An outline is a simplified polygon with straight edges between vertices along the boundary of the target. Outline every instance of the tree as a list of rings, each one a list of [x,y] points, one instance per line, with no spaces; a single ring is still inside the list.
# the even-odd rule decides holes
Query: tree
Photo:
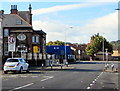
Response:
[[[52,42],[54,41],[50,41],[45,45],[64,45],[64,42],[58,40],[56,41]]]
[[[100,34],[97,34],[96,36],[96,34],[92,36],[91,39],[91,43],[90,41],[89,46],[88,44],[86,48],[85,51],[86,49],[86,54],[89,55],[91,60],[94,59],[94,56],[97,52],[102,51],[103,51],[102,47],[103,49],[103,40],[104,42],[104,52],[106,48],[107,49],[109,50],[107,51],[113,53],[112,43],[111,45],[104,37],[98,35]]]

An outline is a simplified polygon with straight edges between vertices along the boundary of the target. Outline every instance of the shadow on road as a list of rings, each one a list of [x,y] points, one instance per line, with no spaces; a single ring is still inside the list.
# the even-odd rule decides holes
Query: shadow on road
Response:
[[[91,61],[93,62],[76,62],[76,64],[105,64],[105,62],[95,62]]]

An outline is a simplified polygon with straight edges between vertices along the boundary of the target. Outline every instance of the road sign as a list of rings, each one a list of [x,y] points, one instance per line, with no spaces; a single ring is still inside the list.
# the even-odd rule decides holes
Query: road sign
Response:
[[[38,46],[34,46],[33,49],[33,51],[34,53],[38,53]]]
[[[8,36],[8,51],[15,51],[16,45],[15,47],[16,42],[16,38],[12,35],[10,36]]]
[[[16,42],[16,38],[13,36],[9,36],[8,39],[8,43],[10,44],[14,44]]]

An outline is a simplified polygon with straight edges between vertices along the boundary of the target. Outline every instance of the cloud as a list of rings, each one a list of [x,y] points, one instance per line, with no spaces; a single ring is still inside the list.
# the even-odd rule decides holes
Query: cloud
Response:
[[[47,8],[43,8],[34,10],[31,12],[35,15],[43,14],[48,13],[60,11],[69,10],[77,8],[89,7],[90,6],[97,5],[93,3],[84,3],[80,4],[73,4],[69,5],[55,6]]]
[[[117,40],[118,38],[118,14],[119,13],[115,12],[113,13],[112,13],[108,15],[95,19],[90,21],[85,25],[81,27],[79,26],[73,26],[73,28],[70,28],[70,26],[62,23],[62,22],[56,20],[52,20],[48,19],[43,21],[37,20],[39,21],[33,21],[33,22],[34,29],[43,29],[47,34],[47,42],[49,41],[53,41],[58,40],[65,41],[65,30],[66,32],[66,41],[74,43],[88,43],[90,41],[90,37],[95,34],[100,33],[100,35],[104,36],[108,41],[110,41]]]
[[[112,40],[117,40],[118,38],[118,14],[119,13],[116,12],[112,13],[108,15],[92,20],[89,24],[86,24],[86,26],[82,27],[82,30],[86,30],[88,31],[84,31],[84,33],[88,33],[89,30],[89,32],[90,34],[97,33],[103,34],[104,32],[104,35],[107,39]]]

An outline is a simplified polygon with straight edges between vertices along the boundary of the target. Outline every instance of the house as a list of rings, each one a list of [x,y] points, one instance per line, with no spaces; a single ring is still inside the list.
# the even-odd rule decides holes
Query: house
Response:
[[[120,60],[120,46],[113,46],[113,50],[112,59],[115,60]]]
[[[103,60],[103,57],[104,57],[104,61],[107,61],[112,60],[112,56],[110,55],[112,55],[109,51],[106,55],[106,52],[102,53],[104,52],[98,51],[100,52],[96,53],[95,59],[98,60]],[[103,55],[104,55],[104,56],[103,56]]]
[[[10,14],[3,14],[4,17],[3,22],[3,54],[3,64],[5,60],[10,57],[24,57],[24,59],[28,61],[31,64],[35,65],[39,65],[44,62],[45,64],[46,54],[46,47],[45,49],[46,43],[46,33],[44,31],[40,30],[34,30],[32,24],[32,8],[30,3],[29,7],[29,11],[18,11],[17,9],[17,5],[11,5],[11,10]]]
[[[76,60],[88,60],[89,58],[89,56],[87,55],[85,50],[87,46],[86,44],[73,44],[69,43],[66,45],[71,46],[72,54],[76,56]]]
[[[3,11],[0,11],[0,60],[2,60],[2,25],[3,15]],[[2,68],[2,61],[0,61],[0,71]]]

